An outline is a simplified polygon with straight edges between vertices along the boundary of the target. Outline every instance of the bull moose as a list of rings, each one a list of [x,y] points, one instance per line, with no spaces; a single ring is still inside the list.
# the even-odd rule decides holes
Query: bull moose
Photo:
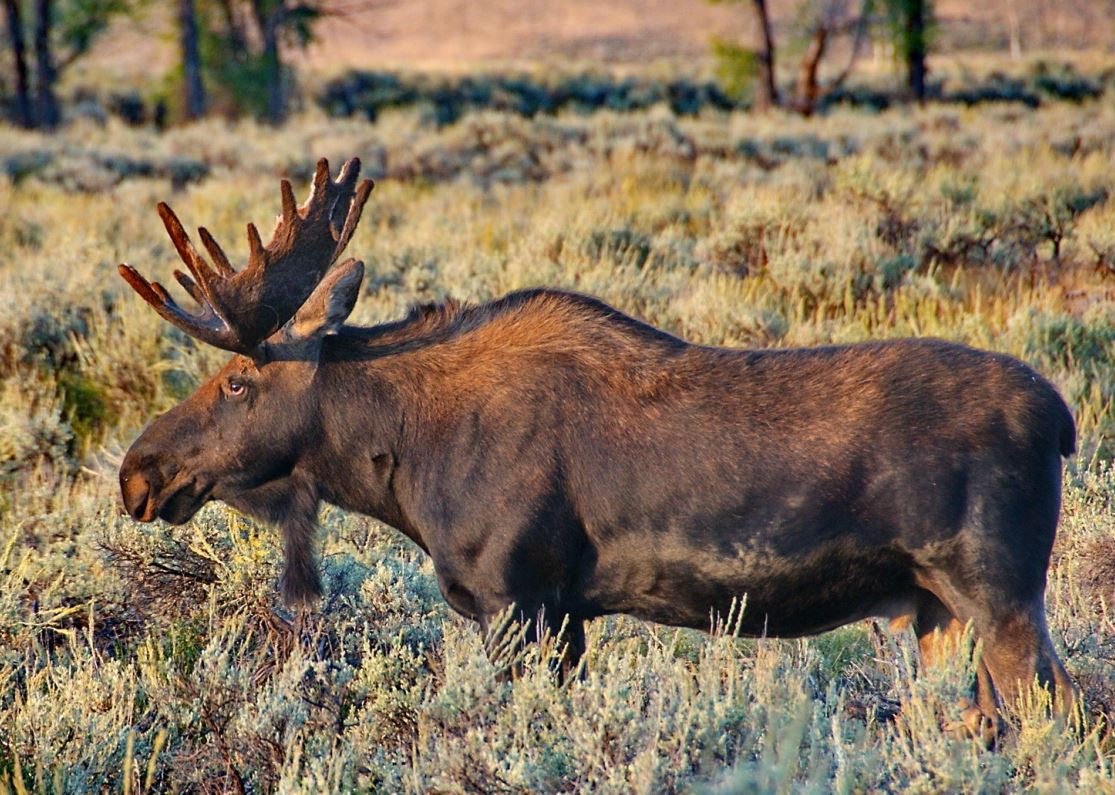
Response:
[[[216,499],[280,528],[286,553],[281,592],[288,603],[303,603],[321,594],[314,548],[316,517],[322,501],[374,517],[398,529],[431,555],[445,601],[486,631],[506,607],[566,627],[566,661],[575,661],[584,651],[584,621],[619,612],[663,624],[702,628],[746,594],[742,632],[801,637],[872,616],[913,624],[923,656],[937,657],[968,621],[985,644],[976,687],[979,715],[991,716],[1036,677],[1054,687],[1064,711],[1074,688],[1050,641],[1043,610],[1046,575],[1060,510],[1061,459],[1075,451],[1075,421],[1049,382],[1017,359],[937,340],[917,339],[786,350],[725,349],[690,344],[587,296],[551,289],[522,290],[488,303],[423,305],[401,320],[367,328],[344,325],[361,291],[362,262],[337,260],[351,238],[372,187],[353,158],[334,180],[324,159],[318,164],[310,197],[298,207],[289,181],[281,182],[282,212],[268,246],[249,223],[249,263],[238,272],[208,231],[198,229],[212,264],[202,257],[167,204],[158,211],[189,273],[174,273],[201,311],[182,310],[163,287],[121,264],[122,277],[165,319],[195,338],[236,354],[187,400],[153,421],[131,447],[119,471],[124,506],[139,521],[187,522],[205,502]]]

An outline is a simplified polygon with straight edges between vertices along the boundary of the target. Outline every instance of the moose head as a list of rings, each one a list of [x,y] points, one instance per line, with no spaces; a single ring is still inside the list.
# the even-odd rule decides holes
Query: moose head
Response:
[[[289,181],[281,182],[282,210],[270,242],[265,247],[254,224],[248,224],[249,260],[238,272],[205,227],[197,230],[213,265],[196,250],[174,212],[163,202],[157,207],[168,233],[190,274],[175,270],[174,276],[201,309],[195,314],[181,308],[160,283],[148,281],[126,263],[119,266],[120,275],[159,315],[192,337],[235,354],[218,373],[182,403],[154,420],[129,449],[119,473],[124,506],[133,518],[147,523],[159,518],[177,525],[190,519],[207,500],[221,500],[259,518],[278,523],[284,532],[287,563],[282,584],[286,600],[300,602],[321,592],[311,550],[318,499],[310,484],[300,484],[295,465],[300,449],[314,436],[317,420],[313,381],[324,336],[336,333],[354,307],[363,275],[363,263],[352,259],[336,263],[356,229],[363,208],[374,186],[371,180],[358,181],[360,164],[354,157],[345,164],[335,182],[324,159],[318,163],[309,199],[298,207]]]

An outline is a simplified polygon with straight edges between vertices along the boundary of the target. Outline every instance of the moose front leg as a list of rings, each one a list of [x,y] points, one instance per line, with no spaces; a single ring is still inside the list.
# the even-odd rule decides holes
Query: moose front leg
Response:
[[[544,651],[550,643],[556,644],[558,652],[554,660],[559,684],[564,682],[576,672],[586,648],[584,620],[552,608],[523,609],[514,604],[499,611],[481,614],[477,617],[486,653],[494,664],[501,667],[501,675],[514,677],[521,674],[523,654],[531,643],[537,643]]]

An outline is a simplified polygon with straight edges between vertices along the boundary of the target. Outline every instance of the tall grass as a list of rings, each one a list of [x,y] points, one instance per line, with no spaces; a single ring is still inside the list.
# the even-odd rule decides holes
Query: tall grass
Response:
[[[376,124],[307,115],[282,130],[210,121],[166,133],[79,123],[55,138],[4,130],[0,140],[0,629],[0,791],[603,791],[892,791],[1115,790],[1115,469],[1109,464],[1115,432],[1115,105],[1099,99],[1076,106],[944,108],[870,115],[840,111],[819,119],[712,114],[680,119],[666,110],[536,120],[485,112],[440,129],[428,126],[421,111],[384,112]],[[142,424],[186,395],[223,359],[164,324],[114,276],[119,260],[165,277],[175,256],[152,208],[167,198],[187,224],[205,224],[236,258],[246,255],[243,224],[275,215],[279,174],[307,180],[316,157],[359,154],[380,181],[350,251],[368,263],[368,283],[353,320],[369,324],[399,316],[410,303],[446,297],[482,300],[531,284],[586,290],[690,340],[715,344],[784,346],[912,335],[940,336],[1021,356],[1054,380],[1074,406],[1082,450],[1067,467],[1064,516],[1050,576],[1049,611],[1054,640],[1085,694],[1074,728],[1051,720],[1040,692],[1031,693],[998,752],[944,730],[972,673],[965,665],[919,673],[911,640],[865,623],[803,641],[737,640],[726,623],[709,636],[614,617],[591,625],[583,679],[558,687],[548,672],[547,649],[530,651],[523,677],[497,678],[475,630],[443,605],[429,560],[401,536],[369,519],[326,508],[322,516],[326,597],[316,610],[289,616],[276,599],[278,544],[273,532],[215,504],[183,528],[137,525],[118,513],[114,466]]]

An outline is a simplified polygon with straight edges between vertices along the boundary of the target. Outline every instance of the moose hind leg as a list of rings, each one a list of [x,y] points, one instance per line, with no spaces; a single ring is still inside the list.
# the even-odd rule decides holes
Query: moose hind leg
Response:
[[[1021,694],[1035,679],[1054,690],[1054,705],[1059,715],[1070,714],[1076,690],[1053,647],[1046,624],[1044,599],[1048,567],[1060,510],[1061,463],[1055,453],[1020,470],[1012,466],[1013,477],[1004,477],[1004,467],[987,466],[981,470],[983,480],[973,480],[969,491],[975,495],[969,522],[946,558],[939,556],[932,569],[922,570],[923,586],[933,592],[961,621],[973,621],[977,639],[983,642],[983,660],[1004,710],[1012,712]]]
[[[1038,682],[1053,689],[1055,712],[1066,717],[1071,711],[1076,689],[1053,647],[1045,621],[1044,598],[1041,589],[1021,600],[1007,592],[990,588],[976,589],[957,584],[955,578],[937,573],[934,590],[959,618],[973,621],[976,638],[983,643],[982,665],[993,687],[985,686],[983,676],[980,681],[981,692],[994,692],[1001,707],[1008,711],[1013,710],[1021,693],[1037,678]],[[981,707],[989,709],[993,703],[981,695]]]
[[[1052,688],[1055,713],[1066,718],[1072,710],[1076,689],[1054,648],[1046,624],[1043,598],[1038,598],[1029,604],[997,613],[986,619],[982,634],[985,639],[985,660],[1004,705],[1009,709],[1015,707],[1019,698],[1036,678],[1040,684]]]
[[[946,664],[962,652],[963,636],[965,626],[940,599],[928,591],[919,589],[914,623],[919,647],[919,655],[923,666],[934,667]],[[998,707],[994,688],[986,666],[982,660],[977,668],[974,695],[974,703],[966,699],[961,702],[960,726],[956,727],[982,739],[990,744],[999,732]]]

